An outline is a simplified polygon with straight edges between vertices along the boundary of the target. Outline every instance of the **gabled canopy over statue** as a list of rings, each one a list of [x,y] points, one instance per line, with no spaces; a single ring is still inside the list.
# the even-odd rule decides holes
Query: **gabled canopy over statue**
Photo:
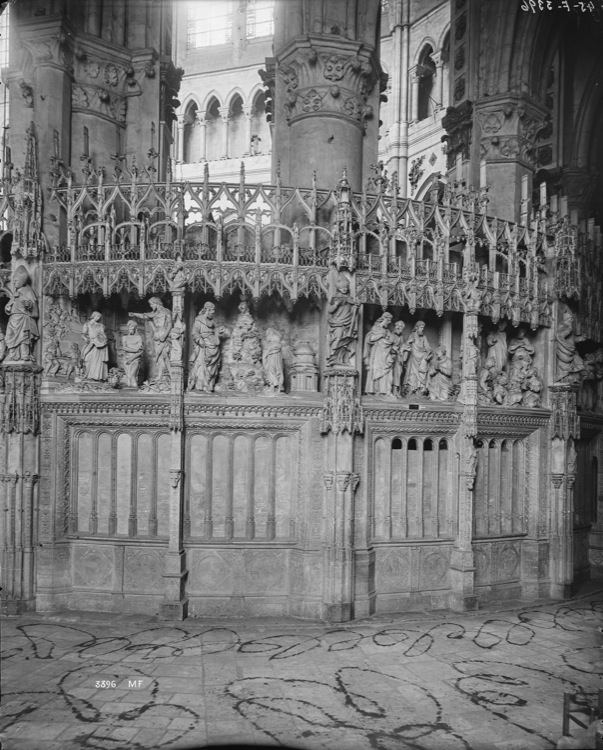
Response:
[[[24,266],[19,266],[15,271],[13,277],[13,294],[7,291],[11,299],[5,307],[5,311],[10,316],[6,330],[5,341],[7,351],[6,362],[26,361],[34,361],[33,348],[35,341],[39,336],[37,321],[39,314],[37,297],[29,284],[29,276],[27,270]]]

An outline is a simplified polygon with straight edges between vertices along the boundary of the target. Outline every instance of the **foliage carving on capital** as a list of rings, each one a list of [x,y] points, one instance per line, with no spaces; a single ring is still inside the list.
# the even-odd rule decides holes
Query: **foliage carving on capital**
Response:
[[[278,66],[278,73],[285,86],[285,111],[289,123],[298,116],[324,111],[344,115],[360,123],[373,116],[372,107],[368,106],[367,100],[378,79],[370,62],[360,58],[354,53],[319,52],[313,48],[299,52],[294,58]]]
[[[480,126],[481,136],[480,145],[481,159],[496,159],[521,160],[530,166],[536,166],[536,144],[540,137],[546,137],[550,124],[550,118],[539,109],[535,108],[524,101],[512,99],[505,103],[496,105],[487,104],[476,112],[476,118]]]

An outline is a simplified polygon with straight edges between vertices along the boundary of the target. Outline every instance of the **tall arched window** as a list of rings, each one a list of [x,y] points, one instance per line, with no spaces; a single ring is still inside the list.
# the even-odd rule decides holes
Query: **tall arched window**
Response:
[[[258,92],[253,100],[251,118],[251,139],[250,150],[252,155],[265,153],[269,153],[271,149],[269,124],[266,119],[266,112],[263,92]]]
[[[229,157],[234,158],[240,157],[247,153],[249,144],[246,144],[245,121],[242,98],[238,95],[232,99],[229,109],[229,124],[228,128],[229,146],[228,151]]]
[[[183,138],[184,138],[183,155],[183,159],[185,163],[191,163],[199,160],[200,156],[200,145],[199,128],[197,124],[197,105],[192,101],[188,106],[185,112]]]
[[[436,71],[436,67],[432,58],[433,50],[431,45],[426,45],[423,50],[419,59],[418,71],[419,79],[418,108],[418,120],[423,120],[433,114],[436,103],[433,98],[434,90],[434,80]]]
[[[206,121],[206,148],[207,160],[209,161],[221,158],[222,154],[222,129],[223,125],[220,115],[220,104],[214,97],[210,102],[207,108]]]

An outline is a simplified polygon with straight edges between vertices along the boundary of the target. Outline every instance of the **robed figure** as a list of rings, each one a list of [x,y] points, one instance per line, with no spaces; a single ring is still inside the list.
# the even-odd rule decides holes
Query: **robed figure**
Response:
[[[221,346],[222,340],[228,336],[228,332],[223,327],[217,328],[214,320],[215,312],[215,307],[212,302],[207,302],[195,319],[192,333],[194,348],[189,379],[188,390],[195,390],[209,392],[213,392],[220,369],[222,357]]]
[[[40,337],[37,322],[39,314],[37,298],[29,283],[29,276],[25,266],[20,266],[14,271],[13,282],[13,291],[10,300],[5,307],[6,314],[10,315],[5,334],[5,344],[8,352],[6,361],[33,361],[33,347],[35,340]]]
[[[349,366],[358,332],[358,304],[351,296],[349,290],[349,282],[342,278],[337,284],[337,291],[330,300],[327,310],[329,351],[326,364],[330,367],[340,365]]]
[[[109,358],[108,347],[108,342],[100,312],[93,312],[89,319],[83,326],[82,334],[84,339],[85,345],[82,355],[85,371],[85,378],[98,381],[106,381],[108,377],[108,362]]]
[[[365,339],[363,358],[367,369],[366,394],[392,395],[393,387],[393,368],[397,353],[395,349],[395,340],[389,328],[392,321],[392,315],[386,312],[377,320]]]
[[[415,324],[412,332],[404,345],[404,350],[409,353],[404,378],[404,385],[407,394],[418,393],[426,396],[428,392],[427,383],[431,361],[433,354],[432,350],[427,338],[424,334],[425,325],[421,320]]]

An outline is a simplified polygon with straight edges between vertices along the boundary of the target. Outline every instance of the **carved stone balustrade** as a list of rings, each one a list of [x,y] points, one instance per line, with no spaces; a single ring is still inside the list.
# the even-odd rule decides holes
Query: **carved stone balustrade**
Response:
[[[342,192],[339,185],[331,191],[247,184],[242,173],[239,185],[212,183],[207,174],[203,183],[155,182],[152,170],[122,169],[110,183],[102,170],[85,173],[84,185],[75,185],[72,175],[56,177],[52,197],[67,216],[67,242],[51,248],[44,259],[43,292],[51,296],[97,293],[106,297],[125,290],[143,296],[169,290],[169,272],[177,255],[183,259],[188,290],[210,292],[218,298],[239,288],[254,299],[276,291],[294,300],[312,295],[327,298],[329,266],[355,267],[359,302],[383,305],[408,305],[411,310],[463,311],[463,292],[469,267],[476,269],[481,297],[480,313],[494,319],[507,316],[515,324],[550,325],[549,290],[541,272],[550,240],[537,224],[524,227],[484,215],[482,202],[467,199],[470,191],[449,189],[442,204],[398,198],[395,180],[379,194]],[[343,213],[347,218],[343,238]]]

